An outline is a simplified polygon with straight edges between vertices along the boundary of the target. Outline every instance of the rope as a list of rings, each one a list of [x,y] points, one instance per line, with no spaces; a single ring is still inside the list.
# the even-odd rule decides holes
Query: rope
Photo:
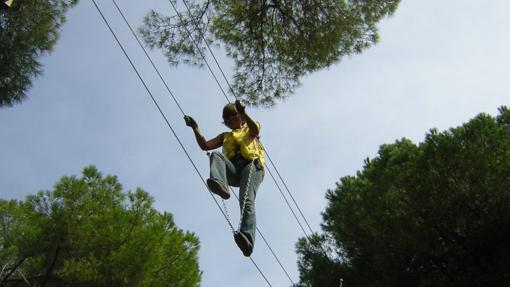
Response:
[[[291,282],[293,287],[295,284],[287,271],[272,248],[263,234],[259,229],[257,225],[256,228],[256,229],[258,233],[261,237],[277,262],[288,278]],[[235,192],[232,187],[229,186],[230,190],[234,195],[239,202],[239,198],[238,196]]]
[[[303,218],[307,226],[312,234],[314,233],[302,211],[298,204],[294,198],[291,192],[271,158],[268,151],[264,148],[266,154],[276,172],[278,176],[282,182],[288,193],[298,210],[300,214]],[[225,81],[229,87],[232,94],[237,100],[238,98],[233,89],[230,83],[217,59],[215,55],[200,29],[197,29],[202,39],[206,45]],[[199,28],[197,24],[192,17],[192,14],[186,0],[182,0],[194,24]],[[182,17],[171,0],[169,1],[180,19],[182,22]],[[186,27],[190,38],[193,42],[197,49],[200,51],[199,47],[194,40],[190,32]],[[281,193],[287,203],[293,214],[295,214],[284,195]],[[201,52],[202,57],[206,63],[208,67],[210,67],[205,57]],[[224,93],[223,89],[219,83],[218,84],[219,86],[223,93]],[[301,224],[295,215],[295,217],[301,227]],[[273,176],[274,181],[277,186],[276,180]],[[304,232],[306,237],[308,238],[308,235]],[[216,80],[216,76],[213,74],[213,76]],[[212,74],[212,69],[209,69]]]
[[[197,26],[199,33],[213,58],[225,81],[229,87],[232,94],[236,99],[238,99],[232,87],[216,57],[210,46],[199,28],[197,23],[193,20],[191,11],[188,5],[185,0],[183,0],[184,5],[185,5],[189,15],[195,25]],[[285,181],[282,177],[275,164],[272,160],[268,151],[264,147],[264,150],[272,166],[275,170],[277,174],[295,205],[306,224],[311,233],[314,234],[315,233],[308,222],[301,209],[299,205],[292,194]],[[274,176],[271,174],[272,179],[279,190],[281,194],[302,230],[309,243],[312,244],[310,238],[304,229],[302,225],[279,186]],[[186,26],[186,29],[190,38],[202,56],[203,59],[209,68],[209,70],[213,76],[221,90],[226,97],[225,93],[222,87],[218,82],[216,77],[209,65],[205,57],[196,43],[193,38],[190,32]],[[172,0],[169,0],[172,6],[182,22],[182,17],[172,2]],[[320,245],[321,250],[327,255],[326,251],[322,245]],[[259,143],[260,147],[261,145],[260,141]],[[266,168],[269,170],[266,164]]]
[[[195,170],[206,187],[207,185],[203,177],[186,149],[178,136],[170,123],[161,109],[145,82],[121,43],[112,29],[109,23],[100,9],[95,0],[92,1],[99,13],[105,23],[115,39],[124,54],[146,90],[157,109],[181,147],[183,151],[189,160]],[[221,212],[223,213],[215,197],[210,193],[216,203],[220,209]],[[232,226],[230,222],[228,223]]]
[[[183,115],[185,114],[179,103],[177,99],[171,91],[152,59],[134,31],[129,23],[129,22],[115,0],[112,0],[116,8],[126,24],[139,45],[150,62],[152,66],[156,71],[160,79],[163,83],[173,100],[180,110]],[[286,275],[293,285],[294,283],[287,271],[272,248],[267,240],[258,227],[256,227],[257,231],[263,240],[277,262],[283,270]],[[231,223],[227,207],[224,200],[222,200],[223,210],[224,208],[224,214],[227,221],[233,234],[235,231]],[[239,201],[239,199],[236,194],[230,186],[231,191],[236,197]],[[242,210],[240,214],[243,214]],[[242,220],[242,216],[240,220]]]
[[[137,42],[144,52],[145,55],[157,73],[157,74],[163,83],[166,89],[181,112],[183,116],[185,114],[178,101],[174,95],[171,91],[166,82],[163,78],[159,70],[155,65],[152,59],[149,55],[139,39],[136,35],[136,34],[127,20],[124,14],[120,8],[117,4],[115,0],[112,0],[116,8],[131,32],[134,35]]]
[[[112,35],[119,46],[143,85],[156,107],[170,129],[195,170],[205,186],[208,187],[203,177],[184,146],[173,128],[158,104],[142,77],[121,43],[102,12],[95,0],[91,0]],[[211,191],[208,191],[216,204],[227,221],[231,229],[233,229],[232,225],[228,218],[221,208],[221,207]],[[258,266],[254,260],[250,256],[250,259],[269,286],[272,286],[262,271]]]
[[[280,174],[276,166],[272,160],[266,148],[265,150],[266,154],[269,160],[276,172],[279,178],[283,184],[288,193],[298,210],[300,214],[304,220],[308,228],[313,235],[314,233],[314,232],[307,220],[305,216],[301,210],[298,204],[294,198],[291,192],[286,183]]]
[[[205,63],[207,67],[223,94],[227,101],[230,103],[230,101],[227,95],[216,76],[209,64],[206,60],[206,58],[199,46],[194,39],[190,31],[186,25],[183,26],[186,30],[190,39],[193,43],[194,45],[197,49],[200,55],[204,60]],[[176,12],[180,20],[182,21],[182,16],[178,11],[175,5],[172,0],[168,0],[173,8]],[[205,41],[207,46],[209,46],[206,41]]]
[[[209,45],[200,29],[198,29],[200,35],[206,44],[207,47],[214,60],[229,88],[232,94],[236,99],[238,98],[235,93],[222,68]],[[183,0],[183,2],[187,10],[189,15],[192,16],[191,11],[186,1],[187,0]]]
[[[129,22],[115,0],[112,0],[117,10],[122,17],[125,23],[128,27],[138,44],[143,50],[146,57],[149,61],[167,90],[174,102],[182,113],[183,117],[185,114],[179,103],[179,102],[170,89],[161,74],[159,70],[154,63],[152,59],[134,31],[129,23]],[[225,216],[231,227],[232,225],[229,216],[228,210],[226,204],[222,198],[222,203],[224,210]],[[230,229],[234,232],[233,228]]]
[[[268,285],[272,287],[272,286],[268,280],[267,278],[259,267],[256,263],[251,256],[249,258],[259,272],[265,280]]]
[[[201,56],[222,93],[229,103],[231,103],[227,96],[222,86],[219,82],[214,72],[210,66],[205,56],[197,43],[194,39],[189,29],[184,25],[189,37],[193,44],[199,52]],[[206,45],[214,60],[222,75],[224,79],[227,83],[233,95],[237,100],[238,98],[235,93],[218,61],[203,34],[200,32],[200,36]],[[284,271],[290,281],[294,284],[293,280],[291,278],[274,252],[265,238],[262,234],[257,227],[257,231],[261,236],[280,266]],[[271,175],[274,181],[288,205],[295,218],[303,231],[304,229],[301,224],[287,200],[285,196],[279,187],[274,177]],[[181,13],[177,9],[174,3],[170,0],[169,1],[173,9],[181,21],[182,23],[183,19]],[[186,7],[191,18],[191,12],[185,0],[182,0]],[[306,237],[310,242],[310,239],[305,231],[304,233]],[[194,21],[192,22],[198,27],[197,23]],[[235,194],[232,189],[231,187],[231,191]],[[236,194],[236,198],[239,199]],[[198,31],[201,31],[199,28]],[[259,141],[259,145],[261,145]],[[275,167],[273,163],[273,167]],[[244,207],[244,201],[243,204]],[[241,212],[242,215],[242,209]]]
[[[291,208],[289,203],[287,199],[284,195],[281,189],[273,175],[273,174],[268,168],[268,171],[274,182],[277,188],[280,192],[285,201],[291,210],[292,213],[294,217],[298,223],[301,228],[301,229],[307,238],[309,240],[310,240],[308,235],[304,229],[301,223],[298,219],[293,209]]]
[[[185,114],[177,99],[171,91],[163,77],[139,39],[129,22],[115,0],[112,0],[116,8],[133,35],[154,69],[156,70],[157,74],[175,103],[183,115]],[[265,237],[257,226],[257,231],[276,260],[292,284],[294,283],[289,274],[283,265]],[[294,203],[305,220],[306,223],[311,230],[310,226],[307,221],[289,190],[272,160],[266,152],[270,161],[291,197]],[[272,178],[283,197],[301,228],[307,237],[308,237],[297,217],[271,172]],[[234,92],[213,52],[205,40],[205,42],[216,64],[220,70],[231,91],[235,96]],[[223,207],[225,211],[224,215],[232,232],[234,232],[233,225],[232,225],[228,214],[228,210],[224,200],[222,200]],[[215,79],[217,84],[222,88],[209,65],[205,59],[205,57],[201,52],[201,55],[205,60],[210,71]],[[230,188],[232,192],[236,197],[239,200],[236,193]],[[186,2],[184,3],[190,13],[189,8]],[[221,90],[226,97],[226,95],[223,89]],[[191,33],[187,30],[191,38]],[[195,46],[199,46],[194,41]],[[202,177],[201,175],[202,181],[204,181]],[[214,195],[212,199],[215,199]]]

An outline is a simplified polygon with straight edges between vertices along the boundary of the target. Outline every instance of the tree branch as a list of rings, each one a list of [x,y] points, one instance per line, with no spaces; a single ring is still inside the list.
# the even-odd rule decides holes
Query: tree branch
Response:
[[[273,8],[280,12],[284,19],[288,19],[293,23],[295,27],[298,31],[302,38],[304,39],[305,34],[301,27],[295,18],[282,8],[278,0],[272,0],[273,5],[269,4],[267,6],[271,8]]]
[[[265,73],[266,63],[265,65],[266,59],[266,54],[264,36],[264,22],[266,14],[266,13],[265,9],[264,9],[261,16],[260,27],[261,46],[262,54],[262,75],[259,83],[260,89],[262,91],[263,81],[265,77]]]
[[[17,269],[28,257],[24,257],[12,268],[11,269],[2,280],[0,283],[0,286],[6,286],[6,282],[7,282],[9,278]]]
[[[46,284],[49,280],[52,272],[57,261],[58,256],[62,247],[58,246],[55,251],[55,253],[52,262],[48,268],[48,271],[47,271],[43,281],[41,284],[42,287],[46,285]]]

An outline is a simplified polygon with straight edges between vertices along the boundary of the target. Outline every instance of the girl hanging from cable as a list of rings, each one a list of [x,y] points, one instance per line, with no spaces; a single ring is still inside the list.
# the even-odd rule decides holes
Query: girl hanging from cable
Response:
[[[250,256],[253,250],[255,238],[256,225],[255,199],[258,188],[264,178],[264,150],[259,141],[260,124],[256,122],[246,113],[244,105],[238,100],[234,103],[229,103],[223,109],[223,116],[224,124],[232,130],[222,133],[207,141],[200,131],[195,120],[189,116],[184,117],[187,126],[192,128],[198,144],[202,150],[208,151],[222,147],[222,152],[213,151],[210,155],[210,177],[206,181],[210,191],[225,199],[231,197],[227,185],[239,187],[239,199],[241,214],[239,230],[234,233],[234,239],[244,256]]]

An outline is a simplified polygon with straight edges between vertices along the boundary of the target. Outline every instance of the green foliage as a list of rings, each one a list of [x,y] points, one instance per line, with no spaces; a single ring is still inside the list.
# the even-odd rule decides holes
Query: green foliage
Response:
[[[300,273],[300,283],[292,286],[298,287],[315,286],[339,286],[345,281],[345,277],[350,271],[350,266],[343,261],[342,256],[337,256],[343,252],[337,248],[333,240],[325,235],[319,235],[315,234],[307,238],[300,238],[296,245],[297,252],[299,256],[298,261],[298,269]]]
[[[16,103],[21,103],[26,97],[26,93],[31,86],[33,78],[42,74],[42,67],[38,59],[42,55],[50,52],[58,40],[60,27],[65,21],[64,15],[67,10],[76,4],[78,0],[24,0],[20,1],[13,1],[12,7],[0,10],[0,107],[11,106]]]
[[[186,9],[178,15],[166,16],[151,10],[145,18],[145,22],[140,31],[147,45],[152,48],[157,47],[162,49],[170,64],[175,65],[181,62],[197,65],[203,64],[200,54],[205,52],[206,44],[201,35],[210,43],[223,44],[227,54],[235,62],[233,87],[234,93],[252,105],[273,106],[276,100],[282,100],[298,86],[302,77],[309,73],[328,67],[345,56],[359,53],[376,43],[378,37],[376,23],[395,11],[400,0],[379,1],[375,0],[324,0],[294,1],[266,0],[262,1],[216,0],[207,0],[198,4],[193,1],[184,1],[190,8],[190,13]],[[187,31],[193,35],[191,41]],[[198,45],[198,49],[194,46],[193,41]]]
[[[88,167],[83,170],[82,178],[63,177],[55,186],[53,191],[42,191],[28,197],[23,202],[0,200],[0,263],[3,270],[0,276],[0,286],[13,286],[26,280],[30,286],[198,286],[201,275],[198,264],[197,253],[199,249],[199,241],[194,234],[180,230],[176,227],[170,213],[160,213],[152,208],[153,200],[146,192],[138,188],[137,191],[124,193],[116,177],[112,176],[103,177],[94,167]]]
[[[423,143],[416,145],[405,139],[381,147],[376,158],[365,161],[364,169],[355,176],[342,177],[334,190],[327,191],[328,206],[323,214],[325,235],[312,244],[300,239],[297,246],[300,257],[301,286],[338,286],[338,278],[343,278],[345,286],[508,286],[510,282],[510,244],[510,211],[510,109],[502,107],[497,118],[481,114],[462,126],[443,132],[431,129]],[[318,247],[326,242],[326,236],[337,251],[335,255],[324,257]],[[319,276],[323,266],[329,266],[326,270],[334,269],[334,274],[328,276],[332,281],[326,283]]]

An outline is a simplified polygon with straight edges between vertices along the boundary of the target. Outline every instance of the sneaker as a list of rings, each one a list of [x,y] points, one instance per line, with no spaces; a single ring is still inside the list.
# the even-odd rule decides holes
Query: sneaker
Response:
[[[247,239],[245,235],[238,231],[234,232],[234,238],[236,243],[243,253],[244,256],[248,257],[252,254],[253,250],[253,247],[249,240]]]
[[[212,178],[208,178],[207,180],[207,184],[209,188],[211,191],[212,192],[218,195],[222,198],[224,199],[228,199],[230,198],[230,194],[226,186],[217,180]]]

